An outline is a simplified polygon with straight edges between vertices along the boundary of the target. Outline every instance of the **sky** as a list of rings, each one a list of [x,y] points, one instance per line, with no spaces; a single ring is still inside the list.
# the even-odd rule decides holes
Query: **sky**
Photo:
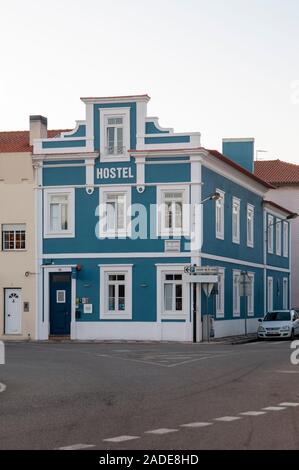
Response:
[[[2,0],[0,10],[0,130],[28,130],[30,114],[41,114],[47,117],[49,129],[74,128],[76,119],[85,119],[85,109],[80,96],[107,96],[149,93],[148,116],[159,116],[161,127],[174,127],[176,132],[200,131],[202,135],[202,146],[220,150],[222,138],[255,137],[257,156],[264,159],[278,158],[299,163],[299,0],[52,0],[47,2],[38,0]]]

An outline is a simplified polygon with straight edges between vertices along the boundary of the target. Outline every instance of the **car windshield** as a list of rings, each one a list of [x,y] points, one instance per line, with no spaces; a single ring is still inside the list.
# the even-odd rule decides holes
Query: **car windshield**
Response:
[[[291,313],[288,311],[277,311],[275,312],[271,312],[267,313],[264,319],[264,321],[290,321],[291,319]]]

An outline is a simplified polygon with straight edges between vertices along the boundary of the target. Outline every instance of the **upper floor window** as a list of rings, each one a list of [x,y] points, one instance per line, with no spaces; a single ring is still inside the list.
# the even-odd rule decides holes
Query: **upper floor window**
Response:
[[[283,255],[284,257],[288,257],[289,245],[289,226],[288,222],[283,222]]]
[[[100,188],[100,236],[105,237],[128,236],[128,234],[130,219],[129,210],[131,202],[131,188],[123,187],[116,190],[113,188]]]
[[[130,161],[130,156],[128,152],[130,148],[130,107],[121,107],[117,108],[100,108],[100,157],[101,161]]]
[[[158,205],[157,209],[158,223],[158,230],[160,235],[171,236],[181,236],[189,233],[189,220],[188,203],[189,199],[187,187],[174,187],[158,187]]]
[[[74,189],[57,189],[45,190],[45,206],[44,229],[44,233],[45,237],[74,237],[74,214],[75,210],[74,205]]]
[[[267,227],[268,251],[269,253],[273,253],[274,243],[274,217],[271,215],[269,215],[267,221]]]
[[[106,119],[106,154],[111,155],[120,155],[124,153],[123,129],[123,117],[119,116],[109,117],[109,115]]]
[[[26,224],[2,224],[2,251],[9,251],[26,250]]]
[[[276,253],[277,255],[281,255],[281,222],[278,218],[276,221]]]
[[[232,239],[233,243],[235,243],[239,244],[240,242],[240,199],[234,197],[233,199],[232,206]]]
[[[250,204],[248,204],[247,207],[247,246],[249,247],[253,247],[254,245],[254,206],[253,206]]]
[[[216,229],[216,238],[224,240],[224,210],[225,194],[222,190],[216,189],[216,192],[220,194],[221,198],[215,201]]]

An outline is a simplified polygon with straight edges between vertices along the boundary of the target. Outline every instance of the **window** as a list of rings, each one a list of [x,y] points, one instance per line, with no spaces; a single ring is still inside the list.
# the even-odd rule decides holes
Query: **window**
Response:
[[[288,257],[289,245],[289,226],[288,222],[283,222],[283,255],[284,257]]]
[[[273,309],[273,279],[272,277],[268,277],[267,282],[267,306],[268,312],[271,312]]]
[[[185,186],[176,188],[168,186],[163,187],[158,187],[157,199],[158,199],[157,213],[158,221],[157,225],[158,227],[158,235],[167,236],[180,236],[189,234],[189,189]]]
[[[239,317],[240,315],[240,271],[233,271],[233,316],[235,317]]]
[[[102,265],[100,268],[100,317],[103,319],[132,319],[132,265]]]
[[[250,287],[249,294],[247,297],[247,312],[248,316],[254,316],[254,273],[248,273],[248,275],[250,283]]]
[[[130,161],[130,156],[127,151],[130,149],[130,107],[120,107],[118,108],[102,108],[99,110],[100,114],[100,157],[101,161]]]
[[[106,155],[121,155],[124,153],[123,138],[123,117],[113,116],[115,117],[106,117]]]
[[[267,224],[267,228],[268,246],[268,251],[269,253],[273,253],[274,241],[274,233],[273,229],[274,219],[272,215],[269,215],[268,217]]]
[[[2,251],[9,251],[26,250],[26,224],[2,224]]]
[[[280,256],[281,254],[281,221],[278,219],[276,219],[276,254]]]
[[[233,243],[235,243],[239,244],[240,242],[240,199],[234,197],[233,199],[232,206],[232,239]]]
[[[215,200],[216,230],[216,238],[224,240],[224,201],[225,193],[222,191],[218,189],[215,191],[221,195],[221,199]]]
[[[106,189],[104,188],[100,188],[100,237],[113,237],[129,236],[130,215],[131,197],[131,189],[127,187],[122,187],[119,191],[112,188]]]
[[[183,289],[182,274],[172,274],[168,273],[164,275],[164,312],[182,312],[183,308]]]
[[[70,189],[66,190],[62,188],[62,189],[45,190],[45,205],[44,232],[45,238],[66,237],[75,237],[74,228],[74,215],[75,211],[74,202],[74,189]]]
[[[224,301],[225,283],[224,285],[225,280],[224,269],[219,269],[218,282],[218,293],[216,296],[216,317],[219,318],[224,318]]]
[[[253,206],[249,204],[247,206],[247,246],[249,247],[253,247],[254,245],[254,206]]]
[[[289,296],[288,291],[288,278],[283,278],[283,309],[286,310],[288,309],[288,300]]]

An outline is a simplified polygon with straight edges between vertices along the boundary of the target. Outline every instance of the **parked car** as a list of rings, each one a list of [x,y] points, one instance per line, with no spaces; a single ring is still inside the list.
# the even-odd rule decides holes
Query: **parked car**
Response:
[[[259,320],[260,324],[258,328],[258,338],[262,339],[269,338],[289,338],[293,339],[294,337],[299,335],[299,311],[292,309],[290,310],[284,310],[272,311],[267,313],[264,318]]]

